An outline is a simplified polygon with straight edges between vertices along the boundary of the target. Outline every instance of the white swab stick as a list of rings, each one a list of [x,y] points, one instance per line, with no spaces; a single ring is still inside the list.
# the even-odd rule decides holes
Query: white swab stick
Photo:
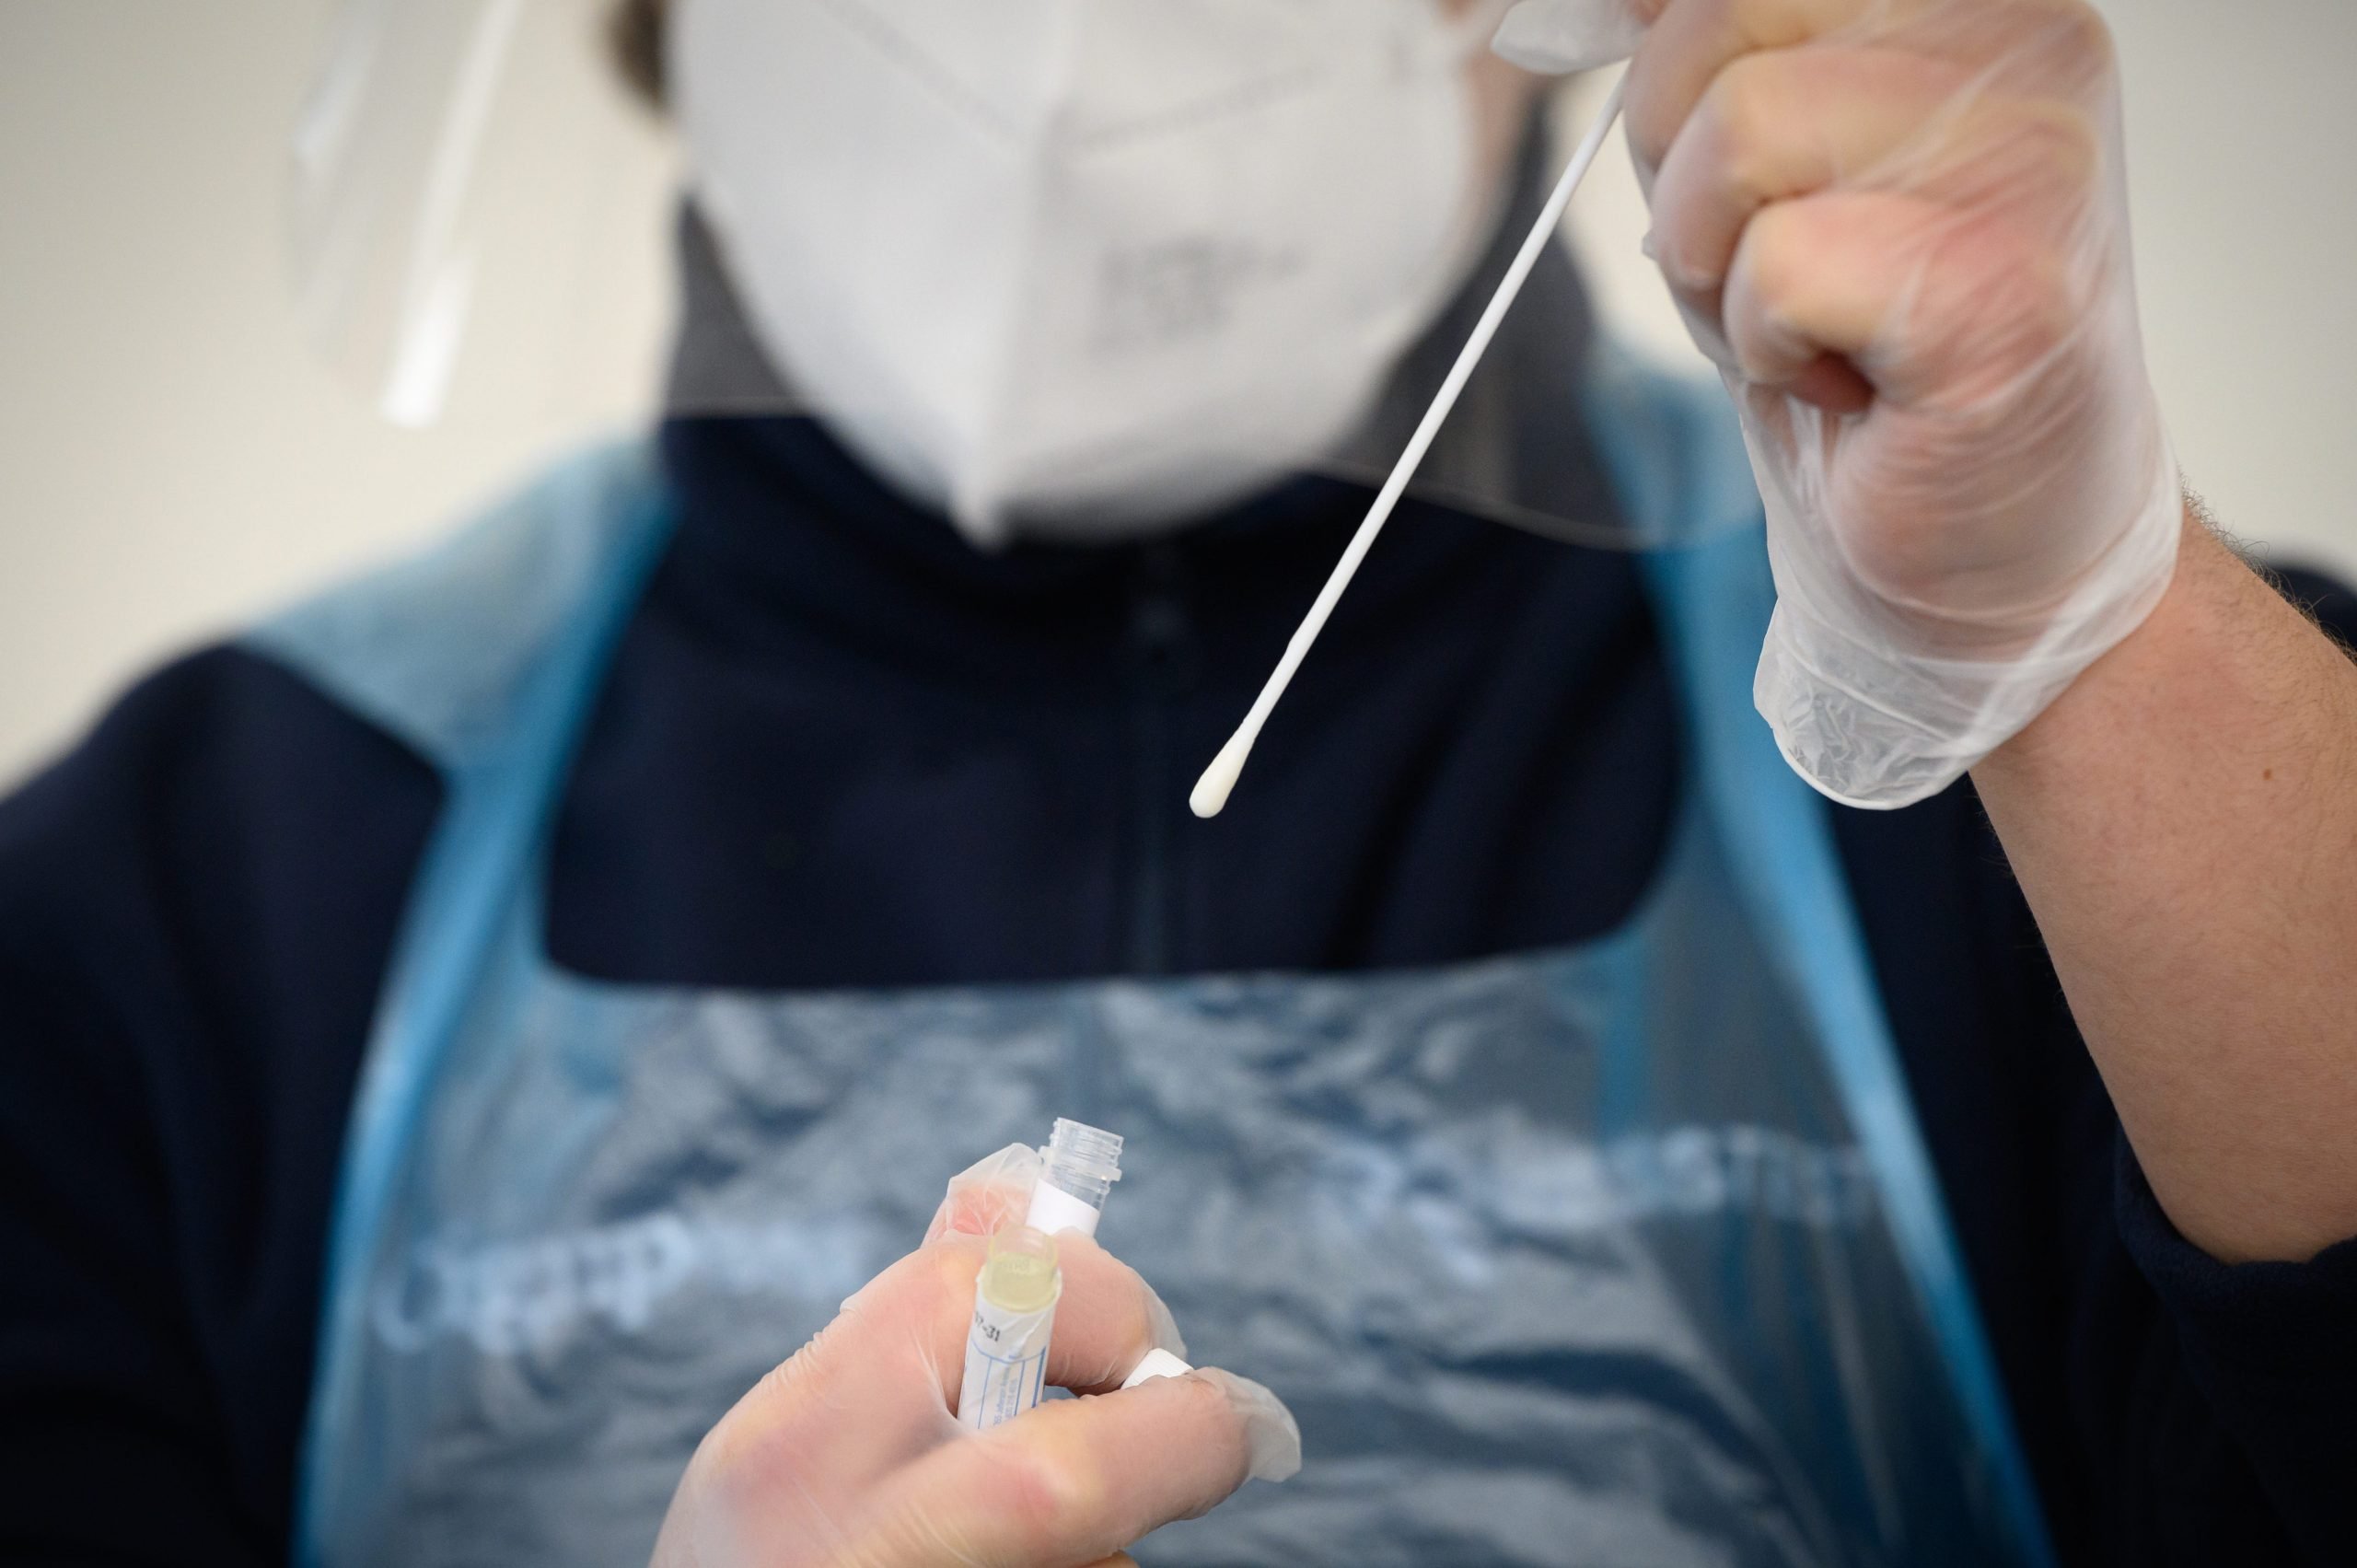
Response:
[[[1243,722],[1202,775],[1190,796],[1190,807],[1198,818],[1208,819],[1222,811],[1262,729],[1407,487],[1541,254],[1554,238],[1569,202],[1591,168],[1621,111],[1625,81],[1616,84],[1389,477]]]

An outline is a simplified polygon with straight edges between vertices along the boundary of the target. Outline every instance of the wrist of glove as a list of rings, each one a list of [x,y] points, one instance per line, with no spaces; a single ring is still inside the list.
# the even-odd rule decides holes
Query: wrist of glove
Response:
[[[1893,808],[1937,793],[2026,726],[2085,669],[2140,626],[2172,580],[2184,520],[2181,483],[2145,370],[2132,282],[2118,74],[2101,18],[2077,0],[1527,0],[1505,16],[1496,48],[1517,64],[1550,71],[1587,68],[1633,52],[1627,96],[1631,145],[1655,217],[1651,248],[1700,347],[1720,366],[1736,403],[1764,502],[1778,602],[1755,682],[1755,700],[1791,763],[1823,793],[1852,805]]]
[[[2039,575],[2044,592],[2020,598],[1999,597],[1969,610],[1917,602],[1877,583],[1840,538],[1839,511],[1805,499],[1826,477],[1822,465],[1794,455],[1829,421],[1811,409],[1747,416],[1747,427],[1793,423],[1797,439],[1755,468],[1761,480],[1777,601],[1755,678],[1754,701],[1789,763],[1819,792],[1844,805],[1872,809],[1900,808],[1940,793],[2021,732],[2096,662],[2141,626],[2174,580],[2186,506],[2177,464],[2154,421],[2144,498],[2134,512],[2086,535],[2093,552],[2080,566]]]

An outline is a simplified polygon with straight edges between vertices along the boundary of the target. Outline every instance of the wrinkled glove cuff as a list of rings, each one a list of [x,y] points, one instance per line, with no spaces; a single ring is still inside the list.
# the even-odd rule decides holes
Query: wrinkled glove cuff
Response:
[[[2166,442],[2147,504],[2055,611],[2044,631],[2019,655],[1986,661],[1932,657],[1870,642],[1817,614],[1803,601],[1787,595],[1776,607],[1755,678],[1754,700],[1790,764],[1817,790],[1840,804],[1868,809],[1898,809],[1940,793],[2027,726],[2092,665],[2138,629],[2161,600],[2174,575],[2184,523],[2183,482]]]

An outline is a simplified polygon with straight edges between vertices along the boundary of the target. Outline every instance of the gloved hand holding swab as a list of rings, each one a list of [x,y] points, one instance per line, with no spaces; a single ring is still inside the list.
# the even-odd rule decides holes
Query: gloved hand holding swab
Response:
[[[1616,84],[1380,493],[1245,719],[1202,775],[1190,796],[1190,807],[1198,818],[1210,819],[1222,811],[1262,729],[1397,505],[1541,255],[1554,238],[1570,201],[1595,163],[1621,110],[1624,84]]]

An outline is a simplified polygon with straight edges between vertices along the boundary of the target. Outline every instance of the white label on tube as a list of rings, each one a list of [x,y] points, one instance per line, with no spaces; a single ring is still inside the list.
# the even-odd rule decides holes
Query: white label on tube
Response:
[[[1016,1418],[1039,1402],[1044,1391],[1044,1376],[1055,1303],[1032,1312],[1009,1312],[978,1295],[966,1354],[958,1413],[959,1423],[980,1431]]]
[[[1094,1237],[1097,1227],[1100,1211],[1042,1179],[1034,1188],[1025,1224],[1051,1237],[1068,1228]]]

